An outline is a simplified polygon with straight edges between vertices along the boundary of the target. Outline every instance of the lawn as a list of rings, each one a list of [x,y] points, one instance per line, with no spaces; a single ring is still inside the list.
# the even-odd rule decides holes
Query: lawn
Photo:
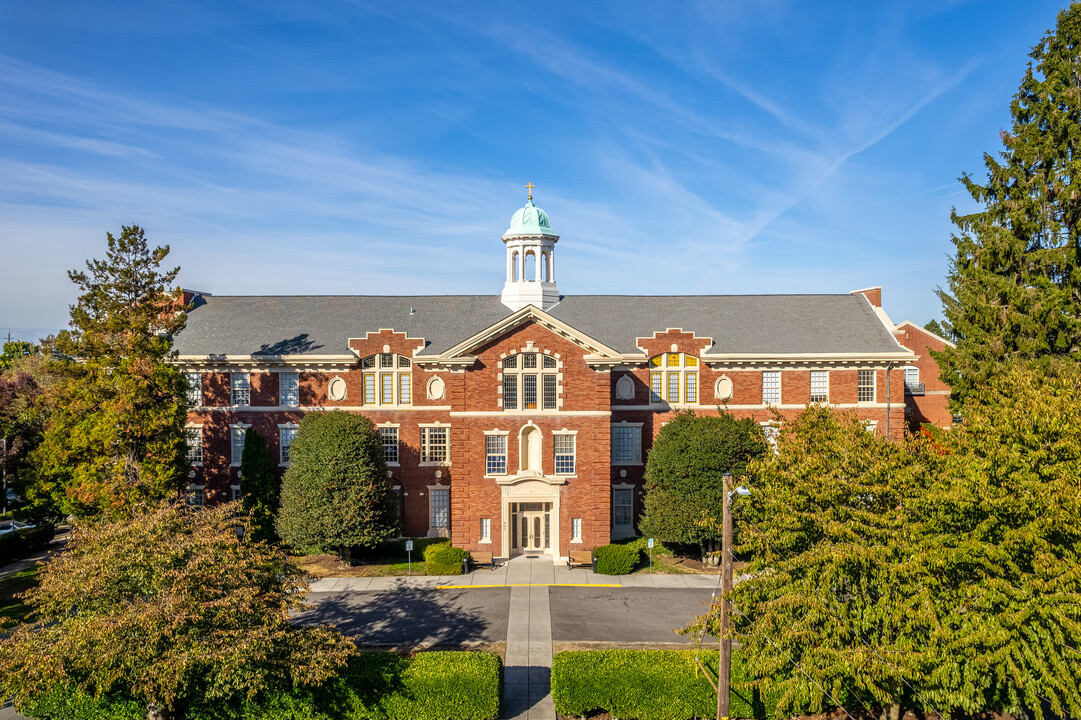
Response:
[[[30,607],[25,604],[21,599],[14,596],[37,585],[37,576],[43,566],[39,565],[32,568],[27,568],[0,580],[0,618],[14,620],[21,623],[30,611]]]

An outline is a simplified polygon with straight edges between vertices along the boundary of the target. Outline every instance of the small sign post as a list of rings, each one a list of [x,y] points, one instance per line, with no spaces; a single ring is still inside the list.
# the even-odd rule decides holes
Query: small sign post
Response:
[[[413,541],[408,539],[405,543],[405,547],[407,551],[408,567],[408,572],[411,576],[411,554],[413,547]]]
[[[654,546],[654,538],[649,538],[647,543],[649,551],[650,574],[652,572],[652,550]]]

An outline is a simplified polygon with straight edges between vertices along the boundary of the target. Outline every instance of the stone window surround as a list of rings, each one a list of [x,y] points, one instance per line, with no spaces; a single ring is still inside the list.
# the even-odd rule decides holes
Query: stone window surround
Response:
[[[491,430],[487,430],[483,431],[485,438],[489,436],[503,436],[508,439],[506,447],[507,453],[506,457],[507,461],[507,473],[499,474],[489,474],[487,471],[487,439],[485,439],[485,478],[492,478],[503,477],[508,474],[510,470],[509,449],[509,430],[500,430],[496,427]]]
[[[573,479],[577,478],[577,472],[578,464],[577,455],[578,445],[576,437],[579,430],[571,430],[564,427],[559,430],[552,431],[553,439],[553,474],[566,479]],[[568,435],[575,437],[574,446],[574,465],[575,469],[574,473],[568,474],[559,473],[555,464],[555,436]]]
[[[398,439],[399,461],[395,462],[386,462],[387,467],[400,467],[400,447],[401,443],[400,430],[400,423],[386,422],[376,424],[377,430],[385,428],[392,428],[398,430]]]
[[[421,467],[443,467],[452,465],[451,430],[451,423],[434,422],[432,423],[418,423],[421,435],[420,446],[421,459],[417,464]],[[427,429],[435,429],[437,428],[445,428],[447,432],[446,455],[446,460],[441,462],[437,461],[423,461],[425,438]]]
[[[617,423],[611,423],[612,435],[613,439],[617,428],[638,428],[636,448],[634,454],[636,458],[629,460],[616,460],[613,456],[610,460],[610,464],[614,466],[639,466],[643,465],[642,439],[642,430],[644,423],[635,423],[624,421]],[[614,452],[614,441],[611,446]]]

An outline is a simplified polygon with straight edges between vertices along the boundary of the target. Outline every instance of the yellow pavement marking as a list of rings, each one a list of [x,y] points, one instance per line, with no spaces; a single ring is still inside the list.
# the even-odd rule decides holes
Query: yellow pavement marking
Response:
[[[436,589],[454,589],[477,588],[518,587],[586,587],[611,588],[624,587],[620,584],[580,583],[537,583],[533,584],[490,584],[468,585],[446,585],[436,586]]]

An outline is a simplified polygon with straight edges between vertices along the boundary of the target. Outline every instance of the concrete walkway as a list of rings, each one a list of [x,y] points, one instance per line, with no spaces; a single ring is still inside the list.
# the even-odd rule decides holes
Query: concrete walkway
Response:
[[[518,720],[555,720],[556,716],[551,692],[552,630],[548,588],[556,579],[551,559],[520,557],[506,564],[511,592],[504,674],[503,718]]]

